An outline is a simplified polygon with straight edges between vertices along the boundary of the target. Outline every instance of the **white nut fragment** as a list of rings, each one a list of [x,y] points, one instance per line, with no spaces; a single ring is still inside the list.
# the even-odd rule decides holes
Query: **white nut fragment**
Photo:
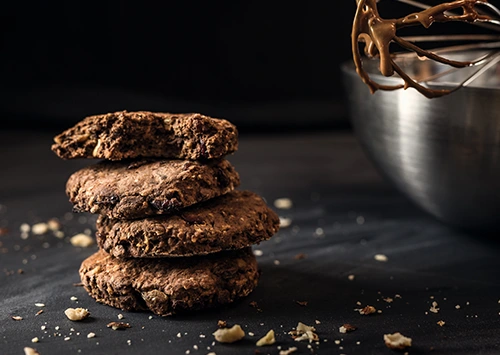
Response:
[[[267,334],[256,342],[257,347],[258,346],[262,346],[271,345],[275,343],[275,341],[276,343],[274,330],[271,329]]]
[[[31,228],[32,233],[36,235],[41,235],[46,234],[49,230],[49,225],[48,227],[47,223],[36,223],[38,224],[34,224]]]
[[[72,321],[80,321],[85,319],[90,316],[90,312],[86,309],[82,308],[69,308],[64,311],[64,312],[68,319]]]
[[[217,341],[223,343],[232,343],[240,340],[244,338],[245,334],[243,330],[240,325],[236,324],[233,327],[229,328],[223,328],[219,329],[213,333],[214,336]]]
[[[279,209],[290,209],[293,207],[293,203],[291,199],[287,198],[279,198],[274,201],[274,206]]]
[[[279,355],[289,355],[297,351],[299,349],[296,347],[290,347],[289,349],[285,350],[280,350]]]
[[[81,233],[74,236],[70,239],[70,241],[73,246],[80,247],[84,247],[84,248],[92,246],[94,244],[94,240],[91,236]]]
[[[24,354],[27,355],[40,355],[40,353],[36,350],[30,347],[25,347],[24,350]]]
[[[395,349],[402,350],[408,347],[411,347],[412,343],[412,339],[405,336],[398,332],[397,332],[393,334],[384,334],[384,341],[387,347],[391,349]]]

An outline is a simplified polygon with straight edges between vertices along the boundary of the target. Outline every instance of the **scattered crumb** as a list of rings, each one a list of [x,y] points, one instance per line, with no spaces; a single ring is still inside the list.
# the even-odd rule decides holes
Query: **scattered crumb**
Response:
[[[248,335],[253,337],[255,334],[253,332],[249,332],[247,333]]]
[[[306,258],[308,256],[304,253],[298,253],[300,254],[296,254],[294,257],[295,260],[301,260]]]
[[[57,230],[53,232],[54,236],[55,236],[60,239],[63,239],[65,235],[63,231]]]
[[[361,315],[367,315],[372,314],[376,312],[377,312],[376,308],[372,306],[367,306],[363,308],[358,310]]]
[[[49,225],[48,227],[47,223],[36,223],[38,224],[34,224],[31,229],[32,233],[36,235],[41,235],[46,234],[49,230]]]
[[[178,332],[176,336],[179,338],[183,337],[182,336],[182,335],[179,331],[179,334]]]
[[[73,296],[71,296],[70,299],[72,301],[76,301],[79,299],[77,297]]]
[[[348,280],[353,281],[355,279],[355,275],[354,274],[350,274],[349,276],[348,274]]]
[[[80,247],[84,247],[84,248],[92,246],[94,243],[94,239],[90,236],[86,234],[80,233],[81,234],[77,234],[72,237],[71,237],[70,241],[73,246]]]
[[[115,330],[123,330],[127,328],[131,328],[131,327],[129,323],[119,322],[114,322],[114,321],[107,324],[107,327],[112,329]]]
[[[218,320],[217,326],[220,328],[226,328],[227,326],[227,322],[223,320]]]
[[[317,228],[316,229],[314,233],[317,236],[324,236],[324,232],[323,228],[319,227]]]
[[[240,340],[244,338],[245,334],[243,330],[240,325],[236,324],[232,326],[234,327],[228,328],[221,328],[215,331],[213,334],[215,338],[218,342],[225,343],[232,343]]]
[[[121,314],[119,314],[118,313],[117,318],[121,320],[122,319],[125,317]]]
[[[337,345],[338,345],[342,342],[340,340],[336,340],[333,342]]]
[[[66,337],[65,336],[64,341],[68,341],[72,339],[70,337]]]
[[[264,254],[262,250],[257,249],[256,248],[253,252],[255,256],[262,256]]]
[[[280,350],[279,355],[289,355],[297,351],[299,349],[296,347],[290,347],[289,349],[285,350]]]
[[[295,341],[300,341],[309,340],[310,343],[314,341],[319,341],[319,336],[315,333],[316,329],[312,326],[308,326],[301,322],[299,322],[295,330],[290,331],[289,333]]]
[[[274,330],[270,330],[267,334],[256,342],[256,345],[259,346],[265,346],[274,344],[276,342]]]
[[[318,320],[315,320],[315,324],[319,325],[320,324],[322,323]]]
[[[31,229],[30,225],[26,223],[24,223],[20,225],[20,232],[23,233],[29,233]]]
[[[87,338],[91,339],[89,338],[93,338],[97,335],[95,333],[91,332],[87,334]]]
[[[388,261],[388,257],[386,255],[382,254],[376,254],[374,257],[375,260],[381,262],[386,262]]]
[[[33,337],[35,338],[32,338],[31,342],[32,340],[32,343],[38,343],[39,342],[39,338],[37,337]]]
[[[82,308],[69,308],[64,311],[64,312],[68,319],[72,321],[80,321],[85,319],[89,317],[90,316],[90,312],[86,309]]]
[[[285,228],[289,227],[292,223],[292,219],[290,218],[279,216],[280,228]]]
[[[402,350],[408,347],[412,347],[412,339],[405,336],[398,332],[397,332],[393,334],[384,334],[384,341],[387,347],[391,349],[395,349]]]
[[[45,307],[45,304],[41,303],[35,303],[35,306],[38,307]]]
[[[12,319],[16,321],[24,320],[23,319],[23,317],[19,316],[11,316]]]
[[[363,225],[365,222],[365,218],[362,216],[358,216],[356,219],[356,223],[359,225]]]
[[[278,260],[274,260],[274,265],[280,265],[280,261]]]
[[[435,300],[434,302],[433,300],[432,305],[429,310],[430,312],[434,313],[438,313],[440,309],[439,307],[438,309],[438,304]]]
[[[36,312],[35,316],[37,316],[43,313],[44,311],[45,310],[41,309],[37,312]]]
[[[460,305],[456,305],[455,307],[456,309],[460,309],[462,307]]]
[[[57,231],[61,229],[61,225],[58,219],[53,218],[47,221],[47,227],[52,231]]]
[[[339,332],[342,333],[346,333],[351,332],[357,329],[355,326],[346,323],[340,327],[339,328]]]
[[[308,305],[308,301],[296,301],[297,304],[304,307]]]
[[[37,350],[30,347],[25,347],[24,350],[25,355],[40,355],[40,354]]]
[[[392,303],[394,300],[394,299],[390,297],[385,297],[387,298],[383,298],[384,301],[388,303]]]
[[[130,343],[132,343],[130,339],[128,341],[127,339],[127,344],[130,345],[132,344]]]
[[[249,303],[249,307],[250,306],[254,308],[259,312],[262,312],[262,309],[259,307],[257,302],[256,301],[252,301]],[[223,327],[220,328],[225,328],[227,325]]]
[[[441,327],[445,325],[445,322],[442,320],[441,320],[436,323],[440,326],[441,326]]]
[[[274,206],[279,209],[290,209],[293,207],[293,203],[291,199],[287,198],[279,198],[274,201]]]
[[[47,326],[43,325],[40,327],[42,331],[46,329],[46,327]]]

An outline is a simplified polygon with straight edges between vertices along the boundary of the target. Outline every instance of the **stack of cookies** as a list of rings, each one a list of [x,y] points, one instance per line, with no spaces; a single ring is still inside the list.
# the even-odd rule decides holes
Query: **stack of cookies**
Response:
[[[197,310],[229,303],[250,293],[257,285],[259,274],[251,246],[271,237],[279,229],[279,218],[257,194],[236,190],[240,183],[238,173],[225,157],[238,149],[238,135],[236,127],[226,120],[213,118],[199,114],[178,114],[124,111],[88,117],[56,137],[52,149],[62,159],[91,158],[104,160],[75,172],[67,181],[66,190],[76,212],[88,212],[97,214],[96,237],[100,250],[82,262],[80,270],[81,280],[88,293],[99,302],[125,310],[149,310],[159,315],[168,315],[187,310]]]

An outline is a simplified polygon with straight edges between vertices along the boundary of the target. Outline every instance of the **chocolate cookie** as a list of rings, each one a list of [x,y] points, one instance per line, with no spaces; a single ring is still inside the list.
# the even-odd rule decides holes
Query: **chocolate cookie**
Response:
[[[84,168],[71,175],[66,184],[66,191],[74,207],[75,212],[87,212],[103,214],[113,219],[130,219],[161,214],[168,214],[186,207],[224,194],[231,191],[239,185],[239,175],[227,160],[213,160],[204,164],[196,161],[180,160],[156,160],[152,161],[114,162],[104,161]]]
[[[244,248],[268,239],[279,230],[279,218],[258,195],[248,191],[234,191],[225,195],[191,207],[170,216],[160,216],[129,221],[123,220],[115,220],[100,216],[97,221],[97,240],[100,247],[116,257],[133,257],[137,258],[152,257],[164,257],[202,255],[227,250]]]
[[[83,158],[95,158],[111,160],[120,160],[128,158],[149,157],[155,157],[171,159],[184,159],[195,160],[220,158],[237,150],[238,142],[238,133],[236,127],[226,120],[213,118],[197,113],[182,114],[122,111],[100,115],[90,116],[55,137],[52,149],[58,156],[64,159]]]
[[[89,295],[99,302],[124,310],[150,310],[155,314],[164,316],[187,311],[199,310],[233,302],[237,298],[247,296],[257,285],[259,276],[256,260],[250,248],[242,250],[218,253],[202,257],[150,259],[118,259],[113,257],[101,250],[84,260],[80,268],[80,278]]]

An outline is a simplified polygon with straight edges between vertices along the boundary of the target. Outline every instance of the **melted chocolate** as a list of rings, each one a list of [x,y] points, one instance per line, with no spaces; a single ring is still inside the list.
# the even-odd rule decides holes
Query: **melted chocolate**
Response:
[[[351,35],[353,58],[357,73],[373,94],[376,90],[393,90],[412,87],[422,94],[429,98],[434,98],[449,94],[458,88],[448,90],[428,88],[420,84],[403,71],[394,61],[394,56],[390,51],[390,43],[394,42],[407,49],[415,52],[418,56],[427,58],[458,68],[474,65],[476,62],[449,60],[434,53],[423,49],[397,35],[398,30],[404,27],[423,25],[426,29],[436,22],[443,22],[456,21],[472,23],[479,21],[483,22],[493,19],[488,16],[479,14],[475,8],[476,4],[488,4],[487,0],[457,0],[434,6],[422,11],[410,14],[404,17],[395,19],[384,19],[378,14],[377,0],[356,0],[357,6]],[[365,53],[369,58],[378,57],[380,61],[380,73],[385,76],[392,76],[395,72],[404,80],[404,84],[398,85],[382,85],[372,80],[364,69],[359,48],[360,41],[365,43]],[[463,9],[461,14],[453,15],[448,12],[457,9]]]

